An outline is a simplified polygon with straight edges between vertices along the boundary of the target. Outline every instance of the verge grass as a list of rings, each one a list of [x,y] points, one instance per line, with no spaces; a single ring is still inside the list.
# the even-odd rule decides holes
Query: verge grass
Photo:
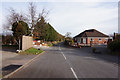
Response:
[[[33,48],[30,48],[24,51],[20,52],[20,54],[27,54],[27,55],[31,54],[35,55],[39,54],[43,52],[43,50],[39,50],[35,48],[31,47]]]

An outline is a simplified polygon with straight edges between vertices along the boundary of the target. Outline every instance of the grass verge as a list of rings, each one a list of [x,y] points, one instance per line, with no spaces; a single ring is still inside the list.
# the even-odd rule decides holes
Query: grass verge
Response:
[[[49,47],[53,46],[53,44],[48,44]]]
[[[26,55],[32,54],[36,55],[42,53],[43,51],[42,50],[38,50],[38,49],[31,47],[33,48],[30,48],[22,52],[19,53],[22,54],[28,54]]]
[[[2,75],[0,75],[0,80],[2,79]]]

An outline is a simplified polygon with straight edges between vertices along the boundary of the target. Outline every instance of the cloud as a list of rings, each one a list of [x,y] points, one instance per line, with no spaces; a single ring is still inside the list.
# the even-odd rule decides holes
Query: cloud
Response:
[[[87,29],[91,29],[92,28],[99,30],[107,34],[112,34],[110,33],[117,32],[118,30],[118,18],[118,6],[117,2],[43,2],[45,3],[42,2],[38,3],[37,2],[38,11],[44,7],[45,5],[46,9],[51,10],[49,16],[49,23],[60,33],[64,35],[67,33],[65,32],[72,32],[72,36],[74,36]],[[6,14],[5,9],[10,7],[12,4],[12,8],[13,7],[19,11],[21,11],[22,8],[24,13],[25,11],[26,13],[26,8],[23,7],[27,7],[27,5],[23,5],[23,3],[13,3],[11,4],[7,3],[5,7],[4,5],[3,11],[4,15],[4,18]],[[20,10],[19,6],[23,6],[22,7]],[[107,1],[107,0],[103,0],[105,1]]]
[[[0,2],[0,14],[1,12],[0,17],[0,32],[2,32],[2,4]]]
[[[2,0],[2,2],[118,2],[120,0]]]
[[[86,29],[94,28],[99,30],[105,33],[109,34],[115,32],[117,32],[117,25],[115,24],[118,24],[117,21],[118,14],[117,16],[118,11],[116,10],[118,10],[117,5],[115,6],[117,7],[112,7],[113,4],[117,4],[117,3],[106,3],[106,4],[104,3],[79,3],[79,6],[78,3],[73,3],[72,5],[68,3],[68,4],[60,6],[59,5],[54,8],[56,12],[51,14],[50,17],[51,15],[50,21],[53,26],[55,26],[56,29],[63,34],[65,34],[68,30],[68,32],[72,32],[72,36],[73,36],[81,32]],[[109,6],[105,6],[107,4],[111,4]],[[104,4],[104,6],[100,6],[102,4]],[[107,8],[110,6],[111,6],[111,8]],[[77,5],[74,5],[75,4]]]

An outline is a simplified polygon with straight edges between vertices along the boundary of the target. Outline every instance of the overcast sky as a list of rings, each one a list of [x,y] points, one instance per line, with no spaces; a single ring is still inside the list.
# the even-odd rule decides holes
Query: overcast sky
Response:
[[[49,18],[48,22],[60,33],[65,36],[66,32],[70,32],[73,34],[70,36],[74,36],[78,34],[87,29],[97,29],[97,30],[102,32],[108,35],[111,34],[115,33],[113,32],[118,32],[118,4],[117,0],[98,0],[90,0],[93,2],[88,2],[88,0],[84,0],[84,3],[83,0],[79,0],[72,1],[74,0],[68,0],[65,2],[61,1],[61,2],[58,1],[56,2],[53,0],[52,1],[48,0],[46,2],[44,1],[45,2],[40,1],[42,2],[37,1],[37,3],[35,3],[37,6],[37,10],[38,12],[41,11],[42,8],[47,8],[45,9],[50,10]],[[5,0],[7,1],[2,2],[2,6],[1,6],[0,10],[2,13],[2,19],[0,19],[3,25],[6,20],[7,20],[6,17],[9,13],[8,9],[11,7],[12,7],[18,11],[19,12],[24,12],[25,14],[29,13],[27,11],[28,6],[28,2],[24,2],[24,0],[20,0],[23,2],[16,2],[13,0],[13,2],[7,2],[10,0]],[[3,27],[0,27],[0,31],[1,29]]]

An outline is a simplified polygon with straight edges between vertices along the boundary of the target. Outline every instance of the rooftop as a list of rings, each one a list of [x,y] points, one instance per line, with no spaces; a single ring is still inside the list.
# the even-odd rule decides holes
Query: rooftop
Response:
[[[88,29],[90,30],[86,30],[83,32],[74,37],[74,38],[77,37],[109,37],[109,36],[104,34],[100,32],[95,29]]]

